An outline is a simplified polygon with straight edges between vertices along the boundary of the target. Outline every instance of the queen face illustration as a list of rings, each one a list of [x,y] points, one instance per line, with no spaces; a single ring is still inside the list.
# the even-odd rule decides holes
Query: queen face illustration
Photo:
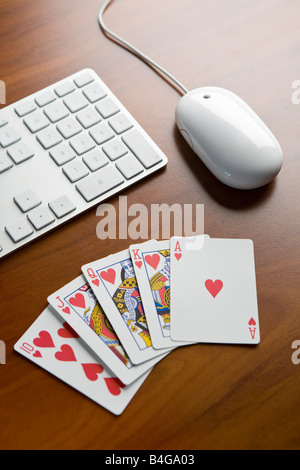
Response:
[[[147,324],[144,313],[140,294],[137,283],[133,266],[130,259],[125,260],[120,262],[121,268],[121,274],[120,272],[121,281],[113,296],[113,300],[123,319],[140,348],[144,349],[152,345]]]

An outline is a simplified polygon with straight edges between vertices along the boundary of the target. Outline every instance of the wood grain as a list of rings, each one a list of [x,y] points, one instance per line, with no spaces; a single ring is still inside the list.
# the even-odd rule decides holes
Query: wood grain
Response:
[[[97,21],[99,1],[61,0],[2,0],[0,7],[0,77],[7,85],[7,105],[85,67],[93,67],[167,155],[170,162],[165,170],[127,191],[128,204],[143,203],[150,209],[150,203],[205,204],[205,231],[213,237],[251,238],[255,245],[257,279],[262,341],[257,348],[211,345],[196,345],[178,349],[157,365],[121,417],[114,416],[14,352],[13,345],[45,308],[47,296],[78,275],[82,264],[128,247],[130,240],[99,240],[96,235],[97,217],[94,209],[33,244],[0,262],[0,337],[7,345],[7,365],[0,365],[0,449],[185,449],[300,449],[300,367],[291,363],[292,342],[300,338],[300,306],[299,283],[300,239],[299,233],[300,107],[291,103],[291,83],[299,77],[299,20],[300,6],[298,0],[213,0],[209,2],[189,0],[133,0],[115,1],[106,15],[107,25],[133,43],[176,76],[190,89],[205,85],[223,86],[242,96],[268,124],[282,145],[285,157],[284,167],[277,181],[265,188],[250,192],[239,192],[226,187],[215,180],[185,143],[175,128],[174,114],[179,94],[136,58],[110,41],[100,32]],[[108,201],[118,209],[118,196]]]

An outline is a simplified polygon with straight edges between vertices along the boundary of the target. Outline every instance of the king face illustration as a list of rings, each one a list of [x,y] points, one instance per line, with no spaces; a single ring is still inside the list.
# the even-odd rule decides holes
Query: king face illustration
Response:
[[[155,274],[150,278],[150,285],[157,312],[159,316],[161,325],[164,330],[170,330],[170,250],[159,251],[159,253],[164,259],[163,267]]]

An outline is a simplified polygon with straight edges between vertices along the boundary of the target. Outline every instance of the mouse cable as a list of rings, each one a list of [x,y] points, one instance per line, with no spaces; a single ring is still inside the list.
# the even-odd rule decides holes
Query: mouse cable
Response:
[[[104,13],[114,0],[105,0],[105,1],[99,12],[98,19],[101,28],[106,35],[109,39],[113,40],[120,46],[132,53],[145,62],[152,68],[156,69],[157,73],[159,71],[163,76],[163,78],[169,83],[166,79],[167,76],[184,94],[188,93],[188,90],[172,75],[151,59],[129,43],[108,29],[104,23],[103,18]]]

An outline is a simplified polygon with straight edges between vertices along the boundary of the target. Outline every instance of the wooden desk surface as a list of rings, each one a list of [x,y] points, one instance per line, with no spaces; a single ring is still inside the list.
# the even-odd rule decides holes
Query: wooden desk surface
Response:
[[[299,220],[300,132],[300,106],[291,103],[292,82],[299,78],[299,22],[300,6],[298,0],[215,0],[209,2],[189,0],[116,0],[106,15],[106,23],[175,75],[190,89],[205,85],[221,86],[232,90],[245,99],[267,123],[282,145],[285,157],[283,169],[275,183],[263,189],[251,192],[240,192],[227,188],[213,178],[185,143],[175,128],[174,113],[179,97],[177,92],[139,60],[108,40],[100,31],[96,20],[101,0],[39,0],[2,0],[0,8],[0,50],[1,78],[7,85],[7,105],[85,67],[93,67],[168,156],[169,164],[165,170],[128,191],[128,204],[140,202],[150,207],[151,203],[205,204],[205,231],[213,237],[252,238],[255,244],[258,292],[262,341],[258,348],[211,345],[196,345],[175,350],[155,368],[122,415],[116,417],[14,352],[13,345],[46,307],[47,296],[78,275],[82,264],[128,247],[131,240],[100,241],[96,235],[97,216],[94,209],[30,246],[0,262],[0,337],[7,345],[7,364],[0,366],[0,449],[177,449],[300,449],[300,366],[292,364],[292,342],[300,338],[299,256],[300,252]],[[109,200],[117,209],[119,198]]]

